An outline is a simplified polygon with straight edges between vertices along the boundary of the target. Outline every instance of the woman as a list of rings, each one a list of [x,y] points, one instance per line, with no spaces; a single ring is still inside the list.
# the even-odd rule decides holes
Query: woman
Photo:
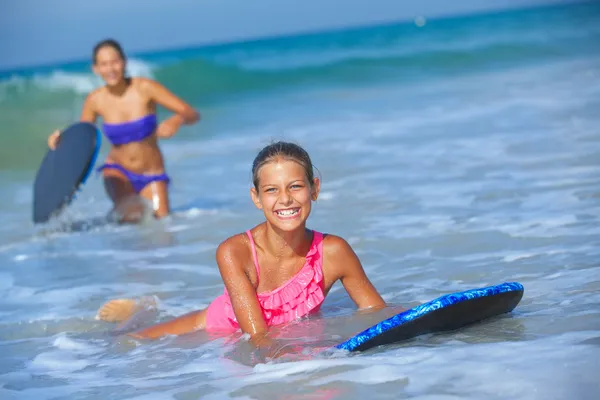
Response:
[[[132,202],[127,200],[141,197],[149,201],[157,218],[161,218],[169,214],[168,184],[170,179],[165,172],[163,156],[158,146],[158,138],[168,138],[173,136],[183,124],[195,124],[200,118],[199,113],[156,81],[145,78],[131,78],[126,76],[126,57],[119,43],[109,38],[97,44],[93,50],[93,71],[104,80],[105,85],[91,92],[86,98],[80,118],[82,122],[96,123],[98,117],[103,118],[103,132],[112,145],[105,162],[100,168],[103,172],[105,188],[114,204],[114,210],[122,222],[135,222],[142,217],[143,205],[138,201]],[[156,113],[157,104],[171,110],[175,115],[158,124]],[[48,144],[51,149],[55,149],[60,137],[60,131],[56,131],[48,138]]]

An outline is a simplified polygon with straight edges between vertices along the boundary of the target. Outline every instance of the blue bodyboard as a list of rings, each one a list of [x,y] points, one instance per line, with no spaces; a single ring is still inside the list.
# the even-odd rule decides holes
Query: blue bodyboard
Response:
[[[87,180],[94,166],[101,145],[101,135],[96,126],[90,123],[79,122],[72,125],[62,132],[56,150],[48,150],[37,172],[34,184],[32,217],[34,223],[44,223],[54,216],[58,215],[72,200],[80,186]]]
[[[367,350],[377,346],[393,344],[425,334],[455,330],[486,319],[510,312],[516,307],[522,298],[524,291],[523,286],[517,282],[510,282],[502,284],[445,295],[426,303],[402,312],[375,325],[359,333],[334,347],[354,352]]]

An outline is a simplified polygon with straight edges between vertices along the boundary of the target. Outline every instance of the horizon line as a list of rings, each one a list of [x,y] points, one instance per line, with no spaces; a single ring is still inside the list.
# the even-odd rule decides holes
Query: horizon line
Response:
[[[128,58],[142,58],[159,54],[173,53],[183,51],[217,48],[231,46],[246,43],[257,43],[299,37],[306,37],[372,28],[408,24],[414,24],[416,18],[423,17],[427,22],[434,21],[460,19],[474,17],[498,15],[516,11],[526,11],[536,9],[559,8],[574,4],[593,2],[593,0],[575,0],[570,4],[556,0],[552,0],[548,3],[532,5],[508,7],[500,7],[484,10],[476,10],[469,12],[462,12],[434,13],[429,17],[422,15],[416,15],[410,18],[394,19],[367,22],[359,24],[341,25],[319,29],[290,31],[279,34],[269,34],[253,36],[244,38],[242,37],[177,45],[171,47],[149,48],[126,51]],[[88,58],[74,58],[44,63],[33,63],[4,68],[0,66],[0,79],[16,74],[31,73],[46,69],[52,69],[58,67],[74,67],[92,63]]]

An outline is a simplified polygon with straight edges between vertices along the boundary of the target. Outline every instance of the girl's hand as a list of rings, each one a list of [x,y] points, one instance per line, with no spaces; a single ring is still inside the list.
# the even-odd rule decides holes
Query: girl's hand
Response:
[[[297,345],[292,344],[285,341],[279,340],[269,337],[267,333],[262,334],[258,334],[250,338],[249,342],[261,358],[265,360],[271,359],[271,360],[286,356],[300,356],[302,353],[302,347]]]

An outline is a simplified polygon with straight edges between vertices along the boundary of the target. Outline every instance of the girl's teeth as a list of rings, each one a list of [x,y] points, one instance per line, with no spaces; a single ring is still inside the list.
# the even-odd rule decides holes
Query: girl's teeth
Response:
[[[281,215],[286,216],[292,215],[297,213],[297,210],[283,210],[276,212]]]

